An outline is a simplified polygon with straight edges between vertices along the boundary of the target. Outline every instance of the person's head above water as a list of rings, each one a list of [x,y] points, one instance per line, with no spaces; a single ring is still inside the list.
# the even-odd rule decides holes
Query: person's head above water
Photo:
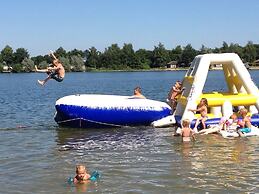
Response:
[[[86,171],[86,167],[83,165],[77,165],[76,168],[76,172],[78,180],[83,180],[86,174],[87,174]]]
[[[142,92],[140,87],[138,85],[134,90],[134,95],[137,94],[141,94]]]

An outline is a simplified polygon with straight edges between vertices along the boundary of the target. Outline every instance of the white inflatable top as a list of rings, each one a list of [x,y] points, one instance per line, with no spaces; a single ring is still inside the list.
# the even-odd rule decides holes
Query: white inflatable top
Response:
[[[66,96],[61,98],[56,101],[56,105],[60,105],[62,104],[66,105],[79,106],[84,106],[92,108],[96,108],[111,109],[113,108],[126,109],[151,110],[160,111],[166,108],[171,109],[169,105],[163,102],[147,99],[137,98],[133,96],[127,96],[111,95],[107,95],[85,94],[78,94],[76,95],[72,95]]]

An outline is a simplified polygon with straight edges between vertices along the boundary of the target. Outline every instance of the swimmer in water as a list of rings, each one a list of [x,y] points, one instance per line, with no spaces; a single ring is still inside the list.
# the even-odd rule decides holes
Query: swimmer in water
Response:
[[[84,165],[77,165],[76,168],[76,175],[73,180],[73,181],[75,184],[79,183],[84,184],[82,183],[87,183],[91,180],[89,180],[91,176],[89,176],[91,175],[87,173],[86,168]]]

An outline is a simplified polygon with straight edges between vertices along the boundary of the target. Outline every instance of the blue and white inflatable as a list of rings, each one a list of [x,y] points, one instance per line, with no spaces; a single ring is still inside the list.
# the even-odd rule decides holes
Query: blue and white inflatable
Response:
[[[66,96],[61,98],[56,101],[56,111],[55,120],[59,125],[80,128],[112,127],[146,125],[150,125],[154,122],[158,122],[161,118],[163,123],[166,117],[170,118],[171,110],[170,106],[164,102],[147,99],[135,98],[131,96],[105,95],[85,94],[80,95],[74,95]],[[173,120],[172,123],[176,123]],[[168,125],[168,120],[166,122]]]

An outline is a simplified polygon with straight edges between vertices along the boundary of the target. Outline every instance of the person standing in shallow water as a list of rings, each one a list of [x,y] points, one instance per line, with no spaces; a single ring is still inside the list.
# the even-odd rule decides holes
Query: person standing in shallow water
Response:
[[[181,131],[182,141],[185,142],[190,142],[192,139],[195,140],[194,132],[193,131],[190,127],[190,120],[188,119],[184,119],[182,122],[182,127]]]
[[[47,69],[43,69],[41,70],[36,67],[38,66],[35,66],[36,73],[37,72],[44,72],[48,74],[47,78],[44,80],[38,80],[38,83],[43,86],[48,80],[53,79],[59,82],[62,82],[65,76],[65,70],[61,62],[56,57],[53,53],[52,51],[50,54],[51,57],[53,57],[53,62],[52,60],[53,67],[48,67]]]

